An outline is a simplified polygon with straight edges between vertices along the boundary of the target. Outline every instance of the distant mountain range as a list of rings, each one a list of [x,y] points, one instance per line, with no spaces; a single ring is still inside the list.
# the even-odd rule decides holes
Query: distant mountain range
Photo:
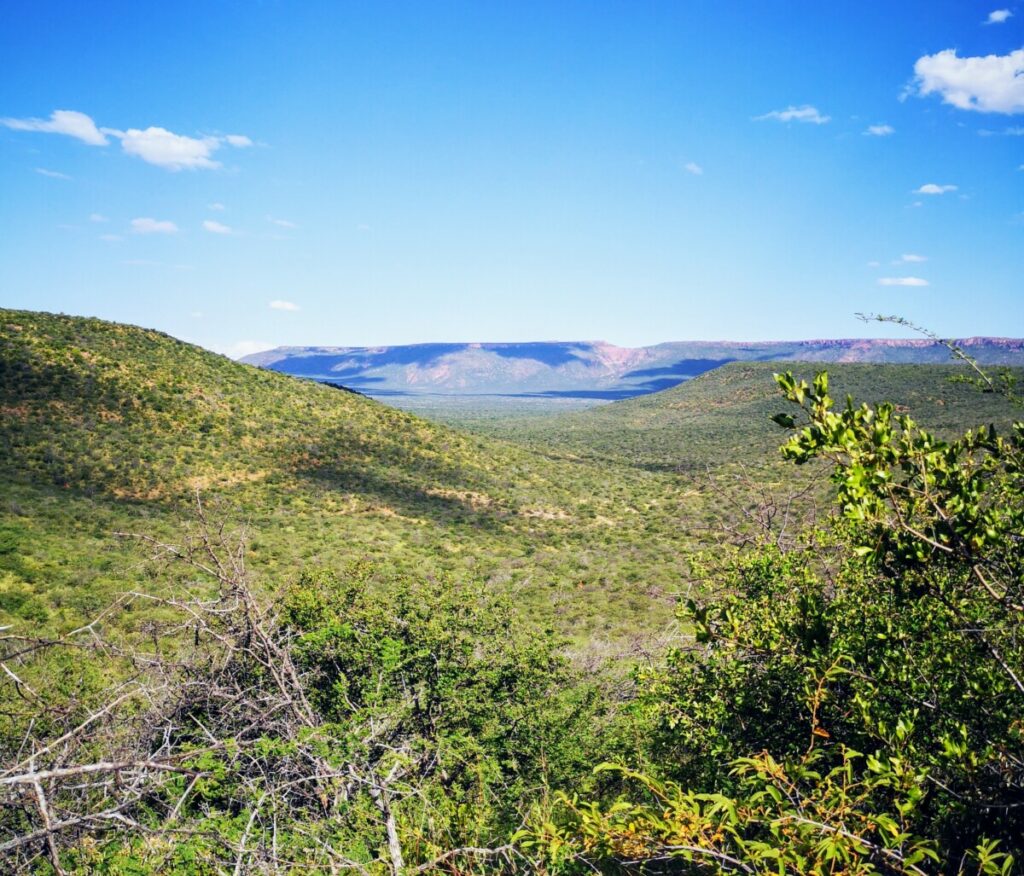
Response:
[[[292,375],[336,383],[370,395],[383,396],[429,394],[462,395],[480,394],[566,398],[621,399],[666,389],[731,361],[881,362],[926,364],[950,362],[950,352],[944,345],[927,339],[822,339],[798,341],[746,342],[669,342],[647,347],[626,348],[599,341],[500,343],[437,343],[374,347],[282,347],[244,357],[241,361]],[[1024,339],[974,337],[957,340],[957,344],[983,365],[1024,365]]]

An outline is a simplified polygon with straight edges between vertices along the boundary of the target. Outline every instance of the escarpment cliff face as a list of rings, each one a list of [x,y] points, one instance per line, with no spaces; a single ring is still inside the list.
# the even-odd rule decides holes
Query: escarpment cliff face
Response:
[[[371,395],[422,394],[490,394],[607,399],[620,399],[665,389],[732,361],[762,361],[857,362],[919,364],[950,362],[950,350],[943,344],[926,339],[814,339],[810,340],[759,342],[723,341],[668,342],[648,347],[627,348],[600,341],[500,343],[439,343],[374,347],[282,347],[245,357],[242,361],[296,376],[340,383]],[[1024,365],[1024,339],[971,337],[956,343],[979,362],[986,365]]]

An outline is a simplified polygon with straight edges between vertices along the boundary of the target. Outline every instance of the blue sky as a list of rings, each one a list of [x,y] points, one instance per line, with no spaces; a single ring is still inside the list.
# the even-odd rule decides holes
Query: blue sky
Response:
[[[856,321],[857,311],[899,313],[945,335],[1024,335],[1024,4],[1016,0],[936,2],[538,2],[415,3],[265,2],[85,3],[7,0],[0,40],[0,302],[8,306],[83,314],[146,325],[233,355],[284,343],[356,345],[471,340],[603,339],[626,346],[685,339],[759,339],[885,335],[893,331]]]

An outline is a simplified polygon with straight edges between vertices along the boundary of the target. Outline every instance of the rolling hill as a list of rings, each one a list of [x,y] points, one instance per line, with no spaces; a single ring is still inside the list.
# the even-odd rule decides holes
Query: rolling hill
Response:
[[[240,364],[154,331],[89,319],[2,309],[0,316],[0,623],[44,623],[61,627],[77,623],[139,578],[139,555],[112,534],[124,530],[175,539],[191,524],[197,494],[217,519],[248,527],[250,570],[265,587],[279,590],[307,567],[337,567],[355,559],[466,577],[516,590],[523,608],[578,639],[666,620],[672,611],[667,593],[685,565],[680,547],[691,538],[680,522],[699,510],[700,500],[647,473],[623,470],[611,477],[599,466],[549,457],[542,452],[434,424],[356,394]]]
[[[1005,430],[1021,412],[1002,396],[986,393],[962,379],[965,370],[958,365],[777,362],[732,362],[668,390],[558,416],[520,415],[502,418],[489,408],[482,414],[461,408],[438,408],[431,413],[439,419],[478,432],[512,439],[526,445],[653,470],[699,472],[744,461],[753,466],[782,464],[775,451],[784,435],[770,419],[783,408],[772,373],[788,370],[809,379],[818,370],[827,370],[836,399],[850,395],[859,403],[889,401],[940,436],[951,437],[969,427],[992,422]]]

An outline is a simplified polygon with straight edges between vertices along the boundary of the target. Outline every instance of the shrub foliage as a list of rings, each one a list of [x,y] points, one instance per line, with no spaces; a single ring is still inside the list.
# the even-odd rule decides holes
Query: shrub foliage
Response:
[[[841,515],[829,531],[810,535],[802,549],[785,554],[769,545],[716,566],[719,597],[686,609],[697,630],[693,646],[673,651],[662,666],[640,674],[639,720],[650,723],[647,762],[639,769],[602,765],[622,776],[627,786],[616,798],[585,798],[566,792],[521,837],[526,846],[540,850],[552,871],[600,870],[771,873],[1009,873],[1024,856],[1024,642],[1021,629],[1024,576],[1024,424],[1004,438],[989,428],[972,431],[953,441],[941,441],[887,404],[835,407],[823,372],[809,385],[787,373],[776,377],[782,392],[799,410],[776,419],[794,432],[782,454],[799,464],[821,457],[831,461]]]

